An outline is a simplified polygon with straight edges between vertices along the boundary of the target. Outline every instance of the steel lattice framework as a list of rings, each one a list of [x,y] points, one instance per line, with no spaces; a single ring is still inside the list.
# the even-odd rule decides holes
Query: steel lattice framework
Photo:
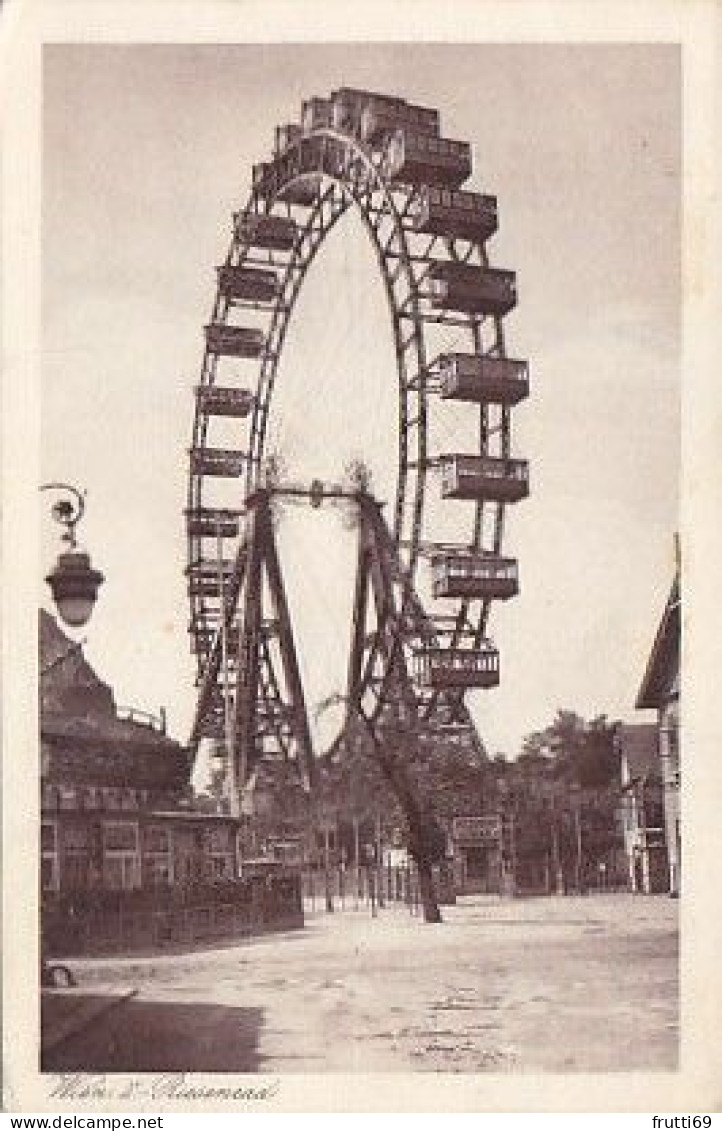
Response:
[[[501,556],[505,507],[528,492],[527,464],[511,455],[511,409],[528,394],[527,363],[506,357],[502,318],[517,302],[514,272],[490,268],[486,244],[497,228],[496,198],[460,188],[472,172],[470,145],[441,137],[438,112],[393,97],[345,88],[303,103],[300,123],[277,128],[272,160],[254,166],[250,198],[234,219],[230,246],[218,280],[196,399],[186,516],[192,646],[197,658],[199,696],[191,746],[206,736],[241,742],[237,772],[242,783],[270,734],[281,752],[311,766],[309,734],[269,506],[266,441],[283,347],[303,281],[329,233],[352,207],[360,217],[372,243],[387,298],[394,340],[399,412],[397,481],[389,526],[362,490],[355,497],[363,517],[348,689],[356,701],[372,689],[377,717],[390,695],[392,669],[409,671],[418,710],[424,716],[469,721],[462,702],[465,689],[498,683],[498,654],[486,637],[491,603],[517,592],[516,561]],[[431,474],[441,476],[441,498],[464,500],[468,536],[451,544],[430,536],[424,516]],[[473,451],[432,450],[430,422],[442,401],[476,415]],[[416,593],[419,568],[430,561],[440,611],[424,609]],[[375,632],[364,631],[369,591],[376,606]],[[249,711],[257,721],[249,732]]]

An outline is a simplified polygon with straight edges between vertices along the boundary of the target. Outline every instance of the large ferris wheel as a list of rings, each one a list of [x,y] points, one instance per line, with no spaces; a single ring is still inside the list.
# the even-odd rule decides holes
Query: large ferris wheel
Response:
[[[306,496],[314,506],[334,497],[348,499],[358,508],[359,557],[348,673],[348,700],[377,720],[401,688],[405,708],[430,722],[466,719],[463,697],[468,688],[491,688],[500,681],[499,655],[488,635],[491,607],[518,592],[517,562],[502,553],[505,508],[528,495],[528,463],[512,454],[511,410],[529,394],[527,363],[507,356],[502,318],[517,304],[515,274],[489,265],[487,242],[497,230],[497,198],[461,187],[472,174],[471,146],[441,135],[439,111],[385,95],[344,88],[303,103],[299,122],[277,127],[272,158],[253,166],[250,199],[234,217],[230,246],[218,278],[196,398],[186,512],[191,639],[199,690],[191,747],[205,737],[224,742],[235,789],[241,786],[261,758],[277,755],[296,760],[306,781],[314,775],[310,733],[274,529],[271,501],[277,495]],[[285,484],[269,471],[269,433],[281,356],[304,280],[327,236],[351,209],[356,211],[371,241],[389,306],[399,403],[396,486],[387,517],[361,477],[349,484]],[[454,537],[449,539],[442,508],[454,509]]]

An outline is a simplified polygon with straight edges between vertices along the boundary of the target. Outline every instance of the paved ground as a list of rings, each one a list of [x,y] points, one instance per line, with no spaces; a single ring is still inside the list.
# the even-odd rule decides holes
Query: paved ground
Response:
[[[50,1070],[145,1071],[195,1070],[284,1072],[365,1071],[579,1071],[672,1069],[676,1066],[678,1033],[677,903],[664,897],[596,896],[503,901],[490,897],[468,898],[445,910],[443,925],[426,925],[403,908],[385,909],[375,919],[365,910],[311,914],[304,930],[249,940],[225,949],[142,959],[87,960],[73,964],[79,989],[47,995],[44,1010],[45,1068]],[[76,1035],[64,1035],[70,1008],[79,1010]],[[119,1000],[132,987],[138,992],[131,1000]]]

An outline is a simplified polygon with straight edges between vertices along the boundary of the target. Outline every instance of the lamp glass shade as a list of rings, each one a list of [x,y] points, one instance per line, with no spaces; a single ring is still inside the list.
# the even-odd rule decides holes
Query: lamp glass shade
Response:
[[[72,627],[80,627],[86,624],[92,612],[95,601],[89,597],[65,597],[56,601],[56,606],[60,617],[66,624]]]
[[[103,575],[92,567],[89,556],[81,551],[74,550],[60,555],[55,566],[46,579],[48,583],[59,615],[66,624],[72,627],[81,627],[87,622],[92,612],[100,585],[104,580]]]

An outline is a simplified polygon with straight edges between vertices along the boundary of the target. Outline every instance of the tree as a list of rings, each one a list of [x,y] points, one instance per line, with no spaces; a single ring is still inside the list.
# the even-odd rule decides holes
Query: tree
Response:
[[[546,766],[555,778],[569,784],[593,787],[605,786],[617,778],[619,767],[619,758],[614,739],[617,724],[609,723],[605,715],[598,716],[588,722],[573,711],[558,709],[556,717],[548,727],[541,731],[534,732],[525,739],[518,762],[541,769]]]
[[[550,726],[527,737],[516,765],[520,792],[526,796],[527,818],[534,807],[531,797],[545,798],[550,857],[558,891],[564,876],[573,874],[577,888],[582,886],[586,863],[604,856],[619,840],[616,816],[618,791],[619,757],[615,740],[616,725],[600,715],[587,722],[575,712],[560,709]],[[534,819],[541,828],[543,821],[539,814]]]
[[[421,724],[411,711],[398,718],[390,709],[374,726],[357,710],[350,714],[335,745],[334,755],[341,771],[337,779],[337,788],[346,789],[347,804],[353,805],[361,788],[376,798],[377,812],[389,812],[405,830],[406,846],[416,865],[425,922],[441,922],[441,917],[434,885],[433,869],[446,855],[447,836],[443,821],[461,812],[476,800],[474,811],[478,811],[486,779],[484,755],[473,750],[458,737],[451,738]],[[347,699],[335,694],[319,706],[320,712]]]

